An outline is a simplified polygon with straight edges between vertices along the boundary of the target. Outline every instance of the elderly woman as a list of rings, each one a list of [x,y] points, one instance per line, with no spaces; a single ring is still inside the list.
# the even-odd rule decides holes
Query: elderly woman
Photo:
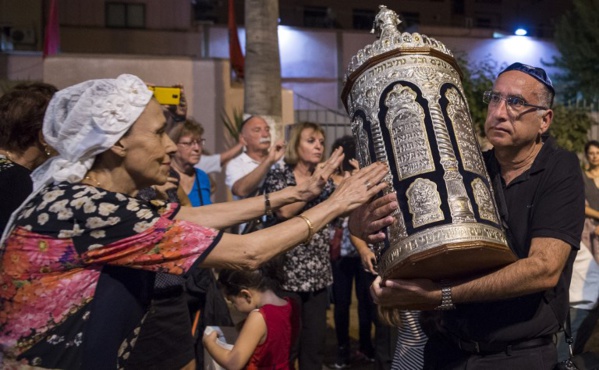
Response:
[[[57,90],[54,86],[43,83],[19,84],[13,89],[0,97],[0,205],[0,233],[2,233],[12,213],[25,200],[32,190],[31,172],[49,158],[53,152],[41,135],[44,114],[49,101]]]
[[[350,211],[364,202],[386,186],[381,180],[388,169],[379,163],[365,168],[341,184],[327,201],[280,225],[243,236],[223,233],[219,230],[295,202],[306,202],[318,196],[327,178],[343,157],[339,151],[304,184],[270,194],[269,199],[257,198],[196,208],[138,200],[134,196],[139,188],[165,183],[176,146],[165,133],[165,118],[161,107],[140,79],[131,75],[122,75],[115,79],[91,80],[62,90],[50,101],[44,121],[43,132],[47,142],[60,153],[33,172],[34,191],[17,211],[17,217],[7,228],[3,236],[0,271],[0,345],[5,366],[34,366],[46,368],[85,369],[127,367],[127,359],[134,352],[136,339],[148,310],[156,272],[184,274],[194,266],[236,269],[252,268],[308,239],[336,216]]]
[[[194,167],[200,161],[205,141],[203,138],[204,129],[200,124],[188,118],[183,124],[177,126],[169,132],[169,136],[177,145],[177,151],[172,158],[171,166],[180,176],[179,185],[188,197],[192,206],[199,206],[211,204],[211,186],[209,176],[203,171]]]
[[[331,267],[329,260],[329,249],[330,237],[326,228],[317,232],[297,247],[285,254],[284,262],[285,280],[282,285],[283,289],[293,295],[298,296],[302,314],[302,324],[299,342],[299,353],[292,353],[298,357],[300,369],[321,369],[323,363],[326,320],[326,310],[329,302],[327,288],[333,281]],[[319,167],[324,155],[324,131],[319,125],[309,122],[304,122],[295,125],[292,130],[284,159],[284,164],[273,167],[267,175],[264,185],[265,193],[278,191],[296,186],[304,186],[312,181],[312,177]],[[306,202],[298,202],[282,207],[275,212],[276,223],[284,222],[303,212],[321,207],[332,194],[334,187],[332,180],[328,180],[319,196]]]

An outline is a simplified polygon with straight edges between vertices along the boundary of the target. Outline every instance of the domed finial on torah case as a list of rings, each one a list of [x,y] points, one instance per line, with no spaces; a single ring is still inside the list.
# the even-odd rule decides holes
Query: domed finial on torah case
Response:
[[[400,32],[397,27],[401,22],[396,12],[388,8],[384,5],[380,5],[378,14],[376,15],[371,33],[376,33],[377,39],[372,43],[365,46],[356,53],[351,59],[344,76],[344,88],[341,95],[343,103],[346,104],[347,95],[357,76],[370,67],[383,61],[396,56],[404,54],[433,54],[453,65],[461,76],[461,71],[451,51],[441,42],[431,37],[417,33]]]
[[[389,9],[384,5],[379,5],[380,12],[376,16],[374,20],[373,27],[371,33],[376,34],[379,39],[384,31],[397,31],[397,27],[401,22],[398,16],[394,11]]]

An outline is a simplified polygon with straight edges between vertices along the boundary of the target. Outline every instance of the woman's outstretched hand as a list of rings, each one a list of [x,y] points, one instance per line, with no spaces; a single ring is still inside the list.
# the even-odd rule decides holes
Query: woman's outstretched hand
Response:
[[[376,162],[368,166],[357,171],[352,175],[346,172],[345,177],[331,196],[329,201],[339,202],[343,210],[343,214],[351,211],[370,200],[373,196],[388,187],[387,183],[382,181],[388,171],[387,165],[380,162]]]
[[[306,181],[298,187],[301,199],[306,202],[310,201],[319,195],[330,177],[341,164],[344,157],[342,146],[333,151],[327,161],[324,162],[317,165],[309,181]]]

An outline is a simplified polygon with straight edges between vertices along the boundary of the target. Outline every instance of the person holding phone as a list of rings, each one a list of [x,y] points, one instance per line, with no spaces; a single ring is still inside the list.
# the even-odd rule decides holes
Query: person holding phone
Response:
[[[329,160],[313,172],[308,181],[271,193],[267,210],[262,197],[195,208],[160,202],[146,202],[135,198],[140,188],[166,183],[176,145],[166,134],[166,122],[162,108],[138,77],[125,74],[115,79],[90,80],[64,89],[55,94],[48,106],[43,125],[45,140],[59,153],[33,171],[34,191],[15,213],[2,236],[0,255],[0,349],[4,366],[17,368],[30,367],[75,369],[126,368],[128,360],[136,350],[138,336],[147,316],[157,272],[183,276],[196,266],[208,268],[255,269],[270,259],[309,239],[333,219],[354,209],[388,186],[382,180],[389,170],[384,164],[376,163],[347,178],[325,201],[278,225],[246,235],[227,234],[220,230],[296,202],[305,203],[319,196],[333,170],[343,158],[341,150],[335,151]]]
[[[149,85],[149,87],[154,93],[155,98],[165,108],[167,115],[167,132],[171,132],[186,121],[188,108],[187,101],[183,85],[177,84],[170,87],[156,86]],[[198,162],[193,166],[209,175],[213,173],[220,173],[223,167],[232,159],[239,155],[243,148],[242,142],[238,141],[235,145],[221,153],[211,154],[207,153],[204,146]]]

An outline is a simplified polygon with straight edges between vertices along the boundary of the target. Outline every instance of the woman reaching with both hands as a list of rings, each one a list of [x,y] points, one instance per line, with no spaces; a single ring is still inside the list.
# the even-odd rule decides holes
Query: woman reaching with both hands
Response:
[[[166,121],[161,107],[140,79],[131,75],[122,75],[115,79],[92,80],[60,90],[50,102],[44,121],[43,132],[45,139],[60,154],[41,165],[33,174],[34,192],[15,213],[3,235],[0,258],[0,343],[5,368],[31,366],[42,368],[94,369],[127,367],[127,359],[135,350],[135,341],[146,315],[156,272],[184,274],[194,266],[236,269],[255,269],[264,262],[306,240],[337,216],[350,212],[387,186],[381,181],[388,169],[382,164],[374,164],[345,179],[326,201],[281,224],[246,235],[231,235],[218,230],[258,217],[268,210],[263,197],[196,208],[153,202],[148,203],[134,198],[139,188],[166,183],[170,167],[170,158],[177,148],[165,132]],[[316,197],[344,155],[337,151],[312,174],[310,181],[270,194],[269,203],[273,210],[294,202],[306,202]]]
[[[298,341],[291,352],[292,360],[298,359],[299,370],[322,368],[324,357],[323,351],[325,340],[326,312],[329,302],[327,287],[333,282],[329,253],[330,240],[328,228],[324,228],[310,236],[294,249],[283,255],[284,279],[281,284],[285,295],[292,296],[299,303],[301,314],[301,328]],[[325,149],[324,145],[325,137],[323,127],[311,122],[302,122],[294,125],[285,151],[284,162],[273,166],[268,173],[264,182],[265,193],[280,191],[289,187],[303,186],[311,181],[311,176],[321,167]],[[333,181],[329,179],[318,196],[307,202],[298,202],[280,208],[273,213],[274,223],[279,224],[293,218],[302,217],[311,209],[324,203],[331,195],[334,189]]]

